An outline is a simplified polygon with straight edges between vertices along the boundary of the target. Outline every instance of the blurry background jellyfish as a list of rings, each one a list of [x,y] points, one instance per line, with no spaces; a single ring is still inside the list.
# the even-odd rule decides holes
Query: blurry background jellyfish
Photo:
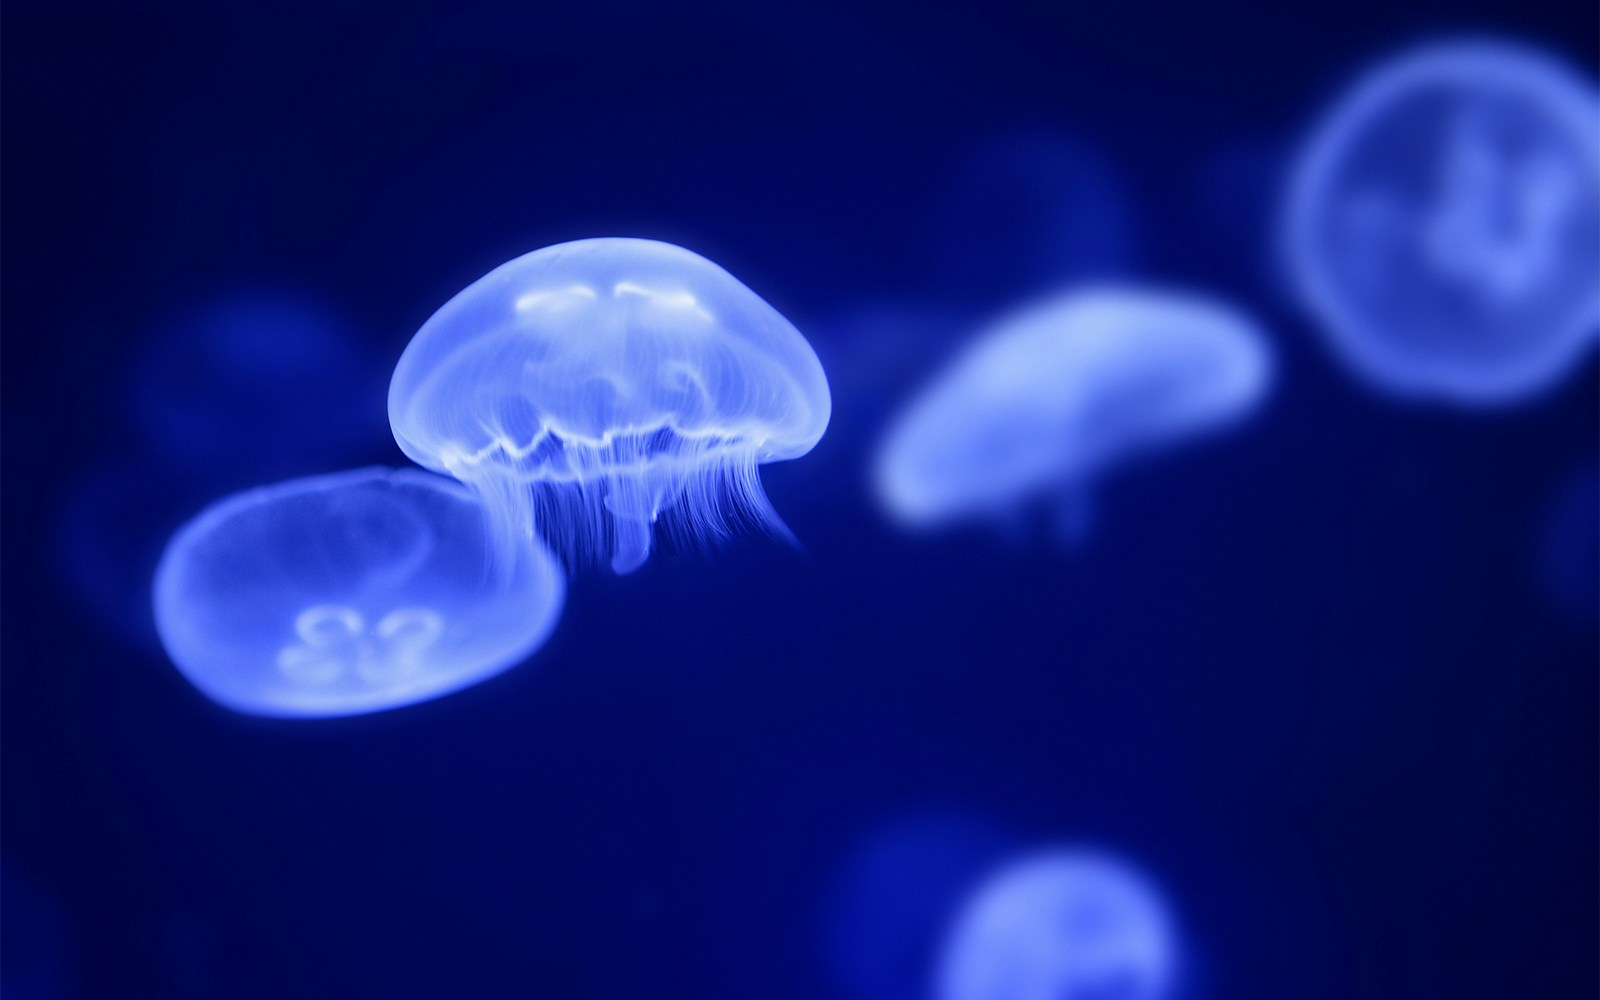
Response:
[[[389,415],[396,440],[411,459],[471,484],[485,500],[500,535],[525,534],[533,523],[574,560],[609,555],[613,569],[626,574],[647,560],[657,517],[666,512],[683,536],[695,540],[726,534],[746,521],[784,532],[760,486],[757,464],[802,456],[818,442],[831,414],[829,389],[820,364],[800,332],[757,295],[707,259],[670,244],[638,239],[590,239],[543,248],[504,264],[457,295],[427,321],[403,353],[390,386]]]
[[[970,887],[1012,849],[1012,837],[979,818],[958,811],[930,810],[904,815],[868,832],[844,861],[825,900],[821,938],[823,965],[832,984],[847,1000],[928,1000],[928,987],[947,923]]]
[[[289,474],[310,465],[338,465],[383,442],[383,367],[344,319],[314,296],[291,290],[246,289],[211,297],[172,318],[144,346],[130,374],[132,416],[148,450],[168,463],[207,470],[211,476],[240,468],[257,477]]]
[[[880,502],[893,518],[909,528],[935,528],[966,519],[1010,518],[1020,505],[1037,498],[1055,501],[1063,540],[1080,538],[1087,516],[1085,489],[1104,468],[1188,436],[1229,425],[1255,409],[1269,387],[1272,365],[1264,337],[1251,320],[1223,304],[1196,296],[1163,290],[1108,286],[1072,292],[1023,309],[986,331],[906,407],[883,441],[875,461],[875,485]]]
[[[1111,855],[1076,848],[1042,851],[1010,862],[982,882],[966,901],[949,928],[935,978],[933,1000],[1170,1000],[1180,984],[1180,950],[1174,921],[1160,892],[1142,873]]]
[[[412,470],[373,468],[286,482],[228,497],[208,508],[178,531],[162,559],[154,583],[155,615],[161,639],[179,670],[212,700],[243,713],[280,716],[334,716],[375,711],[421,701],[473,684],[519,662],[544,642],[558,619],[564,599],[564,582],[551,556],[532,538],[512,553],[491,547],[481,510],[470,492],[452,481]]]
[[[1131,266],[1134,252],[1131,202],[1118,175],[1102,153],[1089,141],[1051,125],[1000,132],[977,143],[946,177],[934,200],[926,242],[936,283],[931,292],[987,308],[1022,297],[1051,291],[1069,282],[1118,276]]]
[[[1570,620],[1593,627],[1600,618],[1600,466],[1589,461],[1563,478],[1546,504],[1538,529],[1536,568],[1539,587],[1550,606]]]
[[[1358,82],[1312,135],[1293,170],[1280,232],[1291,282],[1339,355],[1374,385],[1394,394],[1478,405],[1515,403],[1551,386],[1588,350],[1600,320],[1600,106],[1594,84],[1542,52],[1507,42],[1477,40],[1433,44],[1384,64]]]

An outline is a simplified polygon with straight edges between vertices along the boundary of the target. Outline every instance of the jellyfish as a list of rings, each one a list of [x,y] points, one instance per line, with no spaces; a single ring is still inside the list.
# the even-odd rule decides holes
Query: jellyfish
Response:
[[[1010,862],[978,885],[948,927],[935,975],[933,1000],[1164,1000],[1173,996],[1180,984],[1180,950],[1174,921],[1158,888],[1133,866],[1108,854],[1084,849],[1060,848],[1040,851]]]
[[[1012,836],[982,818],[960,811],[939,809],[909,813],[866,833],[849,853],[832,882],[821,912],[820,944],[823,966],[840,996],[855,1000],[927,1000],[927,989],[943,926],[971,883],[1012,850]]]
[[[1003,318],[955,358],[893,421],[879,448],[873,471],[878,499],[891,517],[911,529],[934,529],[965,520],[1009,521],[1021,504],[1042,499],[1053,504],[1063,542],[1079,541],[1087,527],[1089,486],[1104,469],[1179,440],[1233,424],[1256,407],[1268,388],[1272,366],[1264,338],[1252,321],[1223,304],[1194,294],[1131,286],[1095,286],[1049,298]]]
[[[1363,77],[1315,130],[1291,171],[1280,235],[1289,281],[1337,355],[1373,386],[1396,396],[1479,406],[1514,404],[1553,385],[1587,350],[1600,324],[1600,101],[1593,83],[1544,53],[1508,42],[1478,40],[1434,43],[1390,61]]]
[[[1567,474],[1546,504],[1540,522],[1536,547],[1538,585],[1550,607],[1573,622],[1592,626],[1600,616],[1600,467],[1591,460]]]
[[[471,485],[483,498],[500,536],[512,537],[536,522],[573,563],[608,556],[615,572],[629,573],[649,558],[654,525],[663,513],[686,540],[714,539],[748,523],[788,535],[760,487],[758,464],[803,456],[818,442],[827,424],[832,402],[820,362],[802,335],[771,306],[717,265],[681,247],[640,239],[586,239],[547,247],[502,265],[454,297],[425,323],[402,354],[391,382],[388,413],[396,439],[409,458]]]
[[[549,551],[527,534],[513,553],[489,538],[483,511],[470,491],[450,480],[415,470],[371,468],[291,481],[226,497],[176,531],[155,573],[154,604],[158,635],[176,666],[204,695],[245,714],[300,717],[349,715],[377,711],[434,698],[486,679],[525,659],[548,638],[564,603],[565,581]]]
[[[210,297],[179,315],[141,345],[128,378],[131,422],[152,454],[188,470],[187,480],[203,479],[216,487],[238,471],[252,475],[293,474],[311,463],[341,463],[385,442],[382,426],[382,372],[375,376],[370,352],[347,321],[314,296],[291,290],[245,289]]]

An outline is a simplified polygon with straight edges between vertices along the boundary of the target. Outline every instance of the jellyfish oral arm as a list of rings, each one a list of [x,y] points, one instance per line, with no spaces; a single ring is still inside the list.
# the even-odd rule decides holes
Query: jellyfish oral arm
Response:
[[[608,481],[608,490],[603,502],[611,514],[613,541],[611,565],[614,572],[622,576],[637,569],[648,559],[652,545],[652,533],[659,506],[640,486],[620,477]]]

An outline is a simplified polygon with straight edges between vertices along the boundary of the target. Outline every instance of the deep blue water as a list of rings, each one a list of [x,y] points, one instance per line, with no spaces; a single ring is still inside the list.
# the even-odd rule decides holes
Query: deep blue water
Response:
[[[541,997],[850,1000],[828,961],[841,871],[873,832],[931,811],[997,831],[995,844],[1105,844],[1136,860],[1169,895],[1195,955],[1194,995],[1219,998],[1558,997],[1590,994],[1600,953],[1600,699],[1595,606],[1599,378],[1592,353],[1552,394],[1520,407],[1476,413],[1386,400],[1341,367],[1271,274],[1272,179],[1315,113],[1369,60],[1442,33],[1510,33],[1596,72],[1600,15],[1590,3],[1226,3],[855,5],[148,4],[11,2],[4,11],[4,285],[3,958],[7,997]],[[708,556],[665,552],[632,577],[580,576],[552,641],[527,664],[463,693],[389,714],[312,723],[246,719],[206,702],[165,660],[148,621],[148,575],[169,532],[215,496],[291,476],[404,461],[383,420],[385,381],[408,338],[440,303],[493,266],[537,246],[593,235],[653,236],[690,246],[731,270],[808,333],[835,387],[833,425],[811,456],[764,470],[769,496],[805,548],[749,539]],[[1083,276],[1138,276],[1206,289],[1249,309],[1272,333],[1281,368],[1276,393],[1250,426],[1115,476],[1097,494],[1092,538],[1072,551],[972,530],[926,540],[898,534],[872,505],[865,469],[885,415],[978,319],[1025,293],[1034,255],[1052,246]],[[1082,211],[1089,236],[998,226],[949,192],[987,143],[1043,131],[1094,151],[1113,178]],[[847,318],[884,305],[926,315],[865,349]],[[228,326],[265,311],[325,332],[310,339]]]

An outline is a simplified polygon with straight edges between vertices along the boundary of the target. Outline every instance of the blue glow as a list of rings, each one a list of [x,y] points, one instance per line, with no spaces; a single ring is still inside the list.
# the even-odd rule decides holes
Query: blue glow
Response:
[[[668,512],[683,536],[694,541],[726,535],[747,521],[785,532],[760,487],[757,464],[802,456],[818,443],[832,410],[828,385],[817,357],[797,330],[752,291],[707,259],[671,244],[635,239],[590,239],[543,248],[504,264],[457,295],[426,322],[402,355],[391,383],[388,413],[397,442],[414,461],[469,483],[483,496],[500,533],[510,537],[536,522],[549,540],[577,560],[609,555],[614,570],[628,573],[647,560],[657,517]]]
[[[1046,496],[1057,498],[1069,514],[1081,516],[1085,488],[1107,467],[1186,437],[1232,424],[1256,407],[1269,387],[1273,367],[1264,338],[1250,319],[1219,303],[1193,295],[1150,289],[1109,286],[1078,291],[1044,301],[1004,319],[983,333],[905,409],[884,438],[874,470],[879,499],[891,516],[910,528],[932,528],[968,518],[1006,517],[1019,503]]]
[[[209,507],[175,534],[157,570],[153,594],[158,632],[173,662],[197,688],[219,703],[243,713],[278,716],[335,716],[372,712],[426,700],[481,681],[524,659],[544,642],[556,623],[564,601],[565,585],[550,554],[526,534],[511,558],[500,548],[492,570],[484,515],[470,492],[451,481],[416,471],[373,468],[297,480],[233,495]]]
[[[1437,43],[1384,64],[1359,81],[1314,132],[1291,177],[1282,236],[1291,281],[1339,355],[1372,384],[1393,394],[1477,405],[1512,403],[1550,388],[1587,350],[1600,322],[1600,107],[1593,84],[1541,52],[1500,41]]]
[[[1173,995],[1179,984],[1179,947],[1173,920],[1160,893],[1139,871],[1109,855],[1079,850],[1055,850],[1032,855],[1008,865],[980,885],[959,912],[947,936],[936,979],[935,1000],[1027,1000],[1049,998],[1112,1000],[1162,1000]]]

